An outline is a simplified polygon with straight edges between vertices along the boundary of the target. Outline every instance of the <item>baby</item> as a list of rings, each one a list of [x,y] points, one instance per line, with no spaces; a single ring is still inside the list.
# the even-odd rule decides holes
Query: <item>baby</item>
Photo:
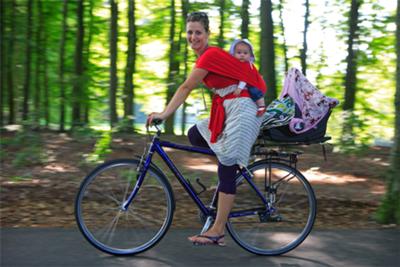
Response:
[[[255,59],[254,57],[253,48],[250,42],[246,39],[236,39],[231,45],[230,50],[230,54],[242,62],[249,62],[249,65],[253,63]],[[258,108],[257,112],[257,116],[262,116],[266,110],[264,98],[264,94],[257,88],[249,85],[247,85],[247,89],[253,101],[257,104]],[[238,85],[238,89],[234,93],[237,95],[239,95],[241,91],[246,88],[246,82],[240,81]]]

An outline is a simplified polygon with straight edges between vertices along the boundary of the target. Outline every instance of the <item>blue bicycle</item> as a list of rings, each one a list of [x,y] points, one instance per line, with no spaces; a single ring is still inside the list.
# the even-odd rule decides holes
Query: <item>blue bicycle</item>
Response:
[[[216,214],[217,195],[215,191],[209,205],[204,204],[191,184],[181,173],[163,148],[167,148],[208,155],[215,155],[211,150],[202,148],[171,143],[160,139],[161,131],[155,122],[156,131],[141,157],[130,159],[120,159],[107,162],[97,167],[83,180],[75,201],[75,217],[80,230],[86,239],[94,246],[104,252],[116,255],[133,255],[146,251],[155,245],[164,237],[172,222],[175,206],[173,190],[162,170],[152,162],[152,156],[157,152],[198,207],[204,225],[202,232],[206,231],[212,224]],[[226,227],[233,240],[247,251],[260,255],[277,255],[285,253],[295,248],[304,241],[312,229],[316,215],[316,200],[312,187],[302,174],[296,168],[297,152],[278,152],[268,150],[257,154],[263,158],[240,170],[236,178],[237,192],[234,206],[230,214]]]

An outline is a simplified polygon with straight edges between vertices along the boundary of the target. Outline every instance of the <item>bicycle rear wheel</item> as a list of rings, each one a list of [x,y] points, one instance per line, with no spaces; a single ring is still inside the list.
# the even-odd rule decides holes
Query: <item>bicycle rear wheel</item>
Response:
[[[310,232],[316,217],[316,202],[315,195],[309,183],[301,173],[295,169],[285,164],[265,161],[260,161],[251,165],[248,169],[254,176],[251,180],[263,197],[258,195],[253,187],[246,180],[241,174],[237,179],[237,190],[234,208],[232,211],[236,215],[228,220],[227,228],[233,239],[242,247],[248,251],[260,255],[279,255],[287,252],[293,249],[303,242]],[[262,198],[266,199],[266,203],[262,201]]]
[[[122,205],[134,188],[137,181],[139,160],[115,160],[101,165],[88,175],[82,183],[75,202],[75,212],[76,220],[80,230],[87,240],[97,248],[105,252],[116,255],[133,255],[144,251],[150,248],[160,241],[168,229],[172,221],[174,209],[174,199],[171,187],[164,175],[157,169],[152,166],[148,169],[142,185],[126,211],[122,210]]]

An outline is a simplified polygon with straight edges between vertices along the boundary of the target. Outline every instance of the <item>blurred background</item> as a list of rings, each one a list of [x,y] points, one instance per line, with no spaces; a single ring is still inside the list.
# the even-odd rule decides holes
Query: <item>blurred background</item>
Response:
[[[206,11],[211,21],[210,43],[228,50],[234,38],[248,38],[255,47],[255,63],[269,87],[265,98],[268,103],[280,96],[286,71],[292,67],[299,68],[318,89],[327,96],[339,99],[340,105],[333,110],[328,126],[335,152],[342,153],[338,158],[355,160],[359,154],[380,147],[379,156],[369,158],[359,164],[368,167],[371,175],[378,165],[378,175],[383,183],[384,172],[392,163],[395,177],[399,172],[399,151],[390,161],[388,152],[396,144],[395,131],[395,99],[398,57],[396,53],[396,15],[398,23],[398,0],[376,0],[263,0],[259,1],[239,0],[147,0],[1,0],[1,80],[0,109],[2,178],[8,181],[34,181],[37,175],[43,177],[43,165],[57,162],[60,150],[73,147],[70,137],[80,143],[71,152],[76,160],[88,162],[100,162],[113,151],[110,143],[121,141],[123,148],[137,143],[122,138],[113,140],[113,133],[144,134],[146,114],[155,111],[161,111],[191,70],[196,59],[194,53],[186,45],[185,18],[191,11]],[[183,135],[198,118],[207,116],[211,102],[210,93],[207,89],[199,87],[164,125],[164,132],[173,135]],[[51,166],[47,175],[73,170],[64,165]],[[389,200],[399,210],[400,200]],[[39,165],[37,172],[26,168]]]
[[[396,59],[395,46],[395,21],[396,1],[357,0],[301,1],[288,0],[260,1],[232,0],[204,1],[172,0],[168,1],[92,0],[39,1],[27,0],[6,0],[1,2],[1,126],[25,123],[36,127],[57,130],[69,130],[74,127],[94,127],[108,129],[115,126],[129,130],[141,130],[147,113],[161,110],[192,68],[195,60],[194,52],[187,49],[184,18],[188,12],[201,10],[208,13],[211,21],[211,44],[227,49],[234,38],[247,38],[255,45],[256,63],[269,88],[266,98],[268,103],[280,95],[286,70],[291,67],[297,67],[326,95],[339,99],[341,103],[334,113],[329,125],[331,134],[340,140],[347,140],[347,148],[379,142],[389,145],[394,133],[394,102]],[[200,89],[194,91],[184,105],[166,125],[166,132],[181,134],[195,121],[198,114],[205,113]],[[206,101],[210,104],[209,95],[206,90]]]

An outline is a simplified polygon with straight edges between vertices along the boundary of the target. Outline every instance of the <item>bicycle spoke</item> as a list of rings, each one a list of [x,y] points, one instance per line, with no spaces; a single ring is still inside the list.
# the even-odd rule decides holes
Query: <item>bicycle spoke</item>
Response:
[[[130,187],[130,182],[134,179],[130,180],[132,179],[127,179],[127,182],[123,188],[122,188],[124,192],[123,197],[122,203],[125,203],[127,195],[128,195],[128,191]]]
[[[110,228],[110,234],[107,242],[110,243],[112,243],[112,239],[113,239],[116,228],[117,227],[120,215],[120,213],[118,213],[118,214],[115,218],[115,220],[113,220],[113,223]]]
[[[118,221],[119,213],[117,213],[117,215],[113,217],[110,223],[106,225],[97,232],[102,233],[101,236],[102,238],[100,239],[106,239],[108,235],[109,231],[113,229],[116,222]]]
[[[301,243],[311,230],[315,216],[315,199],[311,187],[301,174],[289,166],[279,163],[271,163],[267,161],[260,161],[247,168],[253,173],[252,182],[262,194],[269,205],[268,208],[263,208],[256,214],[248,214],[243,211],[256,209],[256,206],[263,202],[257,194],[254,188],[242,177],[239,179],[240,185],[237,189],[234,210],[238,214],[247,214],[244,217],[229,217],[228,229],[231,234],[233,239],[242,247],[251,252],[264,255],[278,255],[286,252],[292,249]],[[236,210],[235,207],[241,207]]]
[[[121,210],[122,205],[134,188],[138,160],[121,160],[105,164],[87,177],[82,185],[76,201],[76,215],[80,229],[89,242],[105,252],[119,255],[124,254],[135,254],[143,251],[151,247],[161,239],[171,223],[173,211],[173,198],[170,187],[165,177],[151,168],[147,172],[140,189],[125,212]]]

